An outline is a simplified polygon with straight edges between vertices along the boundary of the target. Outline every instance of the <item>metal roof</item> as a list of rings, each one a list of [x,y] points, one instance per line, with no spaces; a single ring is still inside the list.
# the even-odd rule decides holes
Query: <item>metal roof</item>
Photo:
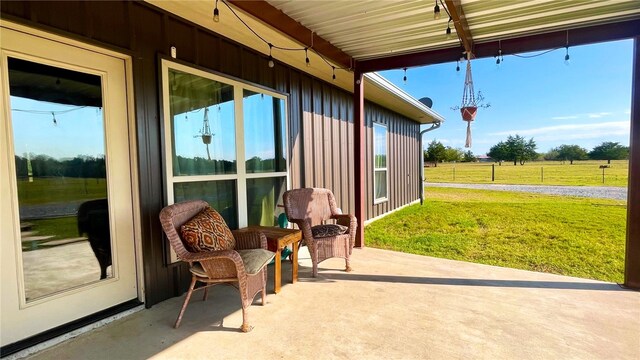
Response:
[[[276,12],[287,15],[294,24],[300,24],[361,64],[390,59],[397,55],[454,50],[456,55],[461,47],[454,22],[450,23],[445,6],[456,6],[461,22],[466,21],[469,34],[478,50],[500,40],[506,41],[518,37],[543,34],[592,26],[640,19],[640,0],[438,0],[441,11],[440,19],[434,20],[433,12],[436,1],[405,0],[264,0]],[[211,16],[215,1],[187,1],[145,0],[157,6],[265,54],[269,54],[269,47],[246,28],[220,4],[220,22],[214,23]],[[394,110],[420,123],[441,122],[441,116],[430,111],[396,87],[382,85],[377,75],[365,76],[365,98]],[[329,82],[348,91],[353,91],[353,72],[339,70],[336,78],[332,80],[332,68],[313,52],[309,52],[310,66],[306,66],[304,57],[297,51],[275,51],[273,55],[275,59]],[[266,39],[281,46],[297,48],[311,45],[313,34],[308,41],[295,40],[292,33],[283,32],[254,16],[238,10],[244,22]],[[259,1],[245,3],[244,7],[264,8]],[[445,32],[449,23],[453,32],[448,38]],[[362,69],[376,70],[375,63]],[[434,56],[429,53],[428,58],[433,60]],[[240,5],[236,0],[231,6]],[[336,69],[342,67],[335,62]]]
[[[449,18],[442,5],[440,19],[434,20],[434,1],[408,0],[362,1],[333,1],[311,0],[303,1],[281,0],[265,0],[270,4],[357,60],[364,60],[394,55],[455,47],[458,43],[455,27],[451,23],[452,35],[448,39],[445,32]],[[529,35],[640,18],[640,0],[459,0],[475,43],[498,40],[508,36]]]

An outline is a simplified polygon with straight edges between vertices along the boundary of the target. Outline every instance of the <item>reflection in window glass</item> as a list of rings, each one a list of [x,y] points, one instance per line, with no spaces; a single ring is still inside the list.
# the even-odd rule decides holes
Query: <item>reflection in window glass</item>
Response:
[[[199,199],[207,201],[213,208],[221,214],[228,226],[232,229],[238,229],[237,208],[237,203],[236,180],[222,180],[220,181],[209,181],[178,183],[174,183],[174,199],[176,203],[191,200],[197,200]]]
[[[27,302],[114,276],[111,266],[112,258],[107,193],[104,120],[102,106],[102,80],[99,76],[9,57],[8,61],[11,114],[19,208],[25,297]]]
[[[386,126],[380,124],[374,123],[373,127],[374,137],[374,200],[383,200],[387,198],[387,130]]]
[[[172,137],[173,176],[226,174],[236,173],[235,128],[233,86],[199,76],[170,69],[169,74],[170,114],[172,130]]]
[[[279,203],[281,206],[282,197],[286,189],[286,177],[277,177],[273,178],[265,178],[247,179],[248,225],[278,226],[277,218],[284,212],[283,208],[277,206]]]
[[[385,170],[381,171],[376,169],[375,174],[375,200],[387,199],[387,171]]]
[[[284,100],[264,94],[251,91],[244,89],[243,94],[243,110],[244,116],[246,169],[246,173],[281,172],[286,171],[285,154],[285,140],[284,136],[285,130],[285,115]]]

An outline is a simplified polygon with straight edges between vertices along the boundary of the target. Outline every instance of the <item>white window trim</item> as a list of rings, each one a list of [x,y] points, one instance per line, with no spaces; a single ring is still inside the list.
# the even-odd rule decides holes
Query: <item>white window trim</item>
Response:
[[[372,191],[373,195],[373,204],[378,204],[383,203],[388,201],[389,189],[389,175],[388,171],[389,155],[389,147],[388,126],[381,123],[373,122],[373,129],[372,127],[373,135],[372,158],[373,162],[372,166],[373,170],[373,187]],[[378,126],[385,128],[385,141],[386,159],[384,168],[377,168],[375,164],[376,148],[376,144],[375,127]],[[385,171],[386,177],[386,192],[387,196],[380,198],[376,198],[376,171]]]
[[[242,228],[247,226],[248,222],[247,208],[248,204],[246,183],[248,179],[285,177],[285,186],[287,191],[291,187],[289,156],[288,99],[286,95],[262,87],[249,84],[230,77],[224,76],[166,59],[161,59],[163,126],[162,140],[164,172],[166,189],[165,194],[166,205],[174,204],[174,194],[173,185],[177,183],[228,180],[235,180],[237,187],[238,227]],[[169,96],[169,69],[173,69],[230,85],[234,87],[234,103],[236,154],[236,174],[182,176],[173,176],[172,135]],[[284,144],[285,166],[286,172],[270,172],[246,173],[246,161],[244,136],[243,89],[265,94],[284,101]],[[178,260],[171,248],[171,263]]]

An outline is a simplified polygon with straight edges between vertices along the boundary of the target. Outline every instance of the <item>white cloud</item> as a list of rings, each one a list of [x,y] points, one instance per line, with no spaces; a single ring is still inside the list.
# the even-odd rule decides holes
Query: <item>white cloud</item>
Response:
[[[592,113],[586,114],[588,118],[600,118],[606,116],[612,115],[612,113],[608,112],[600,112],[598,113]]]
[[[518,135],[526,137],[535,137],[535,140],[540,141],[568,140],[571,139],[585,139],[600,138],[608,136],[615,136],[628,135],[630,130],[630,125],[629,121],[617,121],[615,122],[609,122],[590,124],[573,124],[543,127],[530,129],[524,129],[504,131],[488,134],[493,136]]]
[[[614,115],[614,113],[610,112],[596,112],[592,113],[580,114],[576,114],[561,116],[555,116],[550,118],[553,120],[569,120],[581,118],[592,118],[590,119],[600,118],[612,115]]]

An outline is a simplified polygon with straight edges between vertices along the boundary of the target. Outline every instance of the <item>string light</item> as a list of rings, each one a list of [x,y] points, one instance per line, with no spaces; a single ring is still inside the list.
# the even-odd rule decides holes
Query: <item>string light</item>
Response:
[[[407,68],[406,67],[404,68],[403,69],[404,72],[403,81],[406,86],[407,80]]]
[[[273,68],[275,65],[272,55],[272,50],[273,46],[270,42],[269,45],[269,53],[268,64],[269,68]]]
[[[570,65],[569,45],[569,34],[567,29],[566,36],[566,47],[565,45],[566,53],[564,59],[565,65]]]
[[[89,106],[73,106],[75,107],[65,110],[54,111],[48,110],[36,110],[16,109],[12,109],[12,111],[32,114],[43,115],[52,115],[52,122],[54,126],[58,126],[58,121],[55,115],[60,115],[79,110],[80,110],[85,108]]]
[[[456,71],[459,72],[460,71],[459,60],[457,60]]]
[[[299,48],[285,47],[275,45],[266,40],[264,37],[259,34],[244,21],[238,14],[225,0],[220,0],[236,18],[252,33],[260,40],[269,46],[268,66],[272,69],[275,65],[274,59],[272,53],[273,48],[285,51],[305,51],[305,63],[307,67],[310,67],[310,60],[308,54],[308,50],[312,51],[326,64],[332,68],[333,73],[332,78],[336,80],[335,69],[341,70],[350,71],[353,69],[353,61],[351,58],[351,66],[347,67],[337,67],[331,63],[320,53],[314,49],[313,42],[313,32],[311,39],[311,45]],[[216,11],[217,9],[218,0],[216,0],[214,11],[214,20],[219,21],[219,11]],[[215,19],[216,14],[218,14],[218,20]]]
[[[449,25],[452,20],[452,19],[450,16],[447,24],[446,34],[446,38],[449,39],[451,38],[451,34],[452,32],[450,26],[451,25]]]
[[[218,0],[216,0],[215,5],[215,7],[213,13],[213,19],[215,23],[219,22],[219,15],[218,4]]]
[[[438,0],[436,0],[435,6],[434,9],[434,20],[436,20],[440,19],[440,8],[438,4]]]

